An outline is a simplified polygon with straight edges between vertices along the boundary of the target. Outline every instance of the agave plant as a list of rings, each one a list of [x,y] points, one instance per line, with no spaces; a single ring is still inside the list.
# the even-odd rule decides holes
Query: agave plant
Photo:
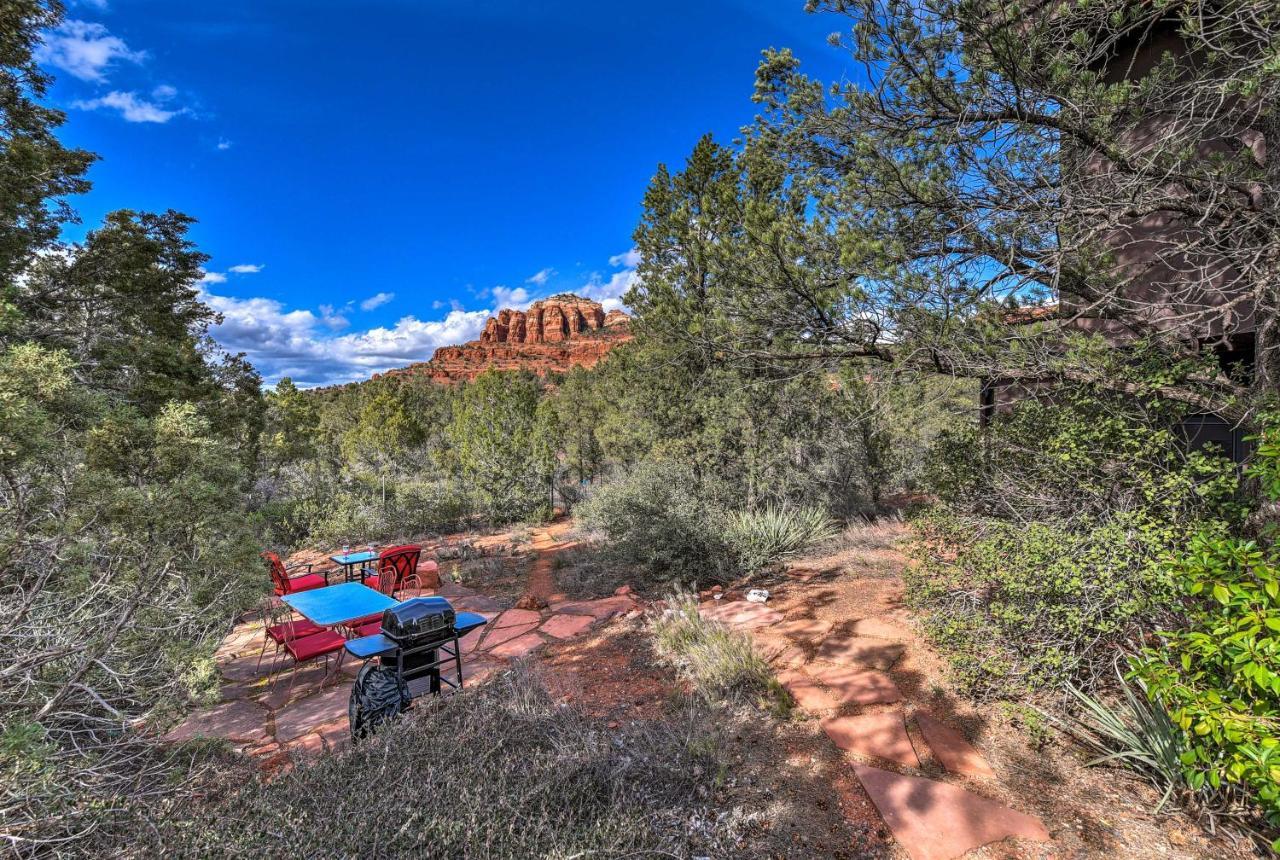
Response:
[[[815,543],[833,536],[836,532],[836,524],[823,509],[811,506],[769,505],[761,509],[736,512],[730,515],[726,530],[726,541],[736,554],[743,567],[752,570],[794,555]]]

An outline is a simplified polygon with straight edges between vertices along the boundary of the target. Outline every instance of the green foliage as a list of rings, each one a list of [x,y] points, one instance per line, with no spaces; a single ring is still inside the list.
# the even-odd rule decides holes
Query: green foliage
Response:
[[[724,542],[724,512],[700,497],[696,480],[688,467],[668,461],[646,462],[600,486],[577,509],[578,520],[587,528],[599,532],[607,539],[606,552],[620,563],[640,568],[656,581],[717,581],[733,571],[732,554]]]
[[[1089,387],[1057,387],[1051,400],[1024,399],[1009,413],[995,415],[985,431],[972,424],[941,432],[927,460],[926,475],[930,487],[947,503],[966,512],[1024,522],[1078,523],[1082,530],[1121,511],[1142,520],[1145,531],[1207,517],[1237,517],[1235,473],[1224,466],[1217,450],[1187,451],[1175,423],[1184,412],[1167,404],[1145,404]],[[1174,541],[1178,536],[1171,530],[1164,539]]]
[[[1185,595],[1186,622],[1161,633],[1163,647],[1149,649],[1134,662],[1134,673],[1148,685],[1151,695],[1169,709],[1172,719],[1188,734],[1188,748],[1180,760],[1185,780],[1192,789],[1236,787],[1259,804],[1271,829],[1280,827],[1280,551],[1269,528],[1259,541],[1241,536],[1220,523],[1205,525],[1184,547],[1166,556],[1167,571]],[[1279,451],[1274,425],[1263,434],[1252,471],[1269,494],[1275,492],[1274,478]]]
[[[1117,646],[1168,617],[1174,589],[1158,560],[1169,547],[1163,530],[1152,530],[1133,515],[1119,515],[1092,528],[1077,531],[1051,523],[1019,523],[961,515],[938,508],[916,519],[918,564],[905,569],[909,604],[925,615],[931,637],[948,653],[961,680],[977,695],[1023,695],[1030,688],[1053,688],[1072,678],[1090,690],[1110,662]]]
[[[700,695],[711,702],[730,701],[756,702],[762,700],[774,706],[781,706],[789,700],[773,676],[768,664],[755,652],[749,635],[700,617],[696,595],[676,591],[666,602],[668,607],[651,622],[655,650],[662,661],[674,667],[683,679]]]
[[[464,387],[447,432],[469,492],[481,512],[494,522],[509,522],[529,517],[544,504],[549,477],[546,456],[540,456],[535,443],[540,385],[536,377],[526,372],[506,373],[490,369]]]
[[[738,558],[744,569],[754,570],[794,555],[816,543],[834,536],[837,531],[836,524],[823,509],[810,506],[801,507],[769,505],[758,510],[734,512],[728,516],[725,534],[725,541]]]

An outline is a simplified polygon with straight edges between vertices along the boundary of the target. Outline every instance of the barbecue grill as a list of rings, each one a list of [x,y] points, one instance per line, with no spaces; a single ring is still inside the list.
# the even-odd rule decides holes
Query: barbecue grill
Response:
[[[455,612],[449,601],[439,597],[419,597],[384,610],[380,633],[348,640],[345,649],[358,659],[378,661],[366,663],[358,672],[351,694],[349,717],[353,739],[358,739],[410,706],[412,699],[427,692],[439,694],[442,682],[458,690],[463,684],[460,638],[486,624],[486,617],[472,612]],[[452,663],[457,667],[456,680],[441,676],[440,667]]]
[[[381,655],[382,666],[394,666],[398,677],[409,687],[411,695],[416,694],[414,680],[430,675],[430,693],[439,693],[441,681],[457,689],[462,685],[461,650],[459,646],[455,610],[447,599],[437,596],[413,598],[383,611],[382,634],[396,645],[393,653]],[[457,675],[456,681],[442,677],[438,668],[451,662],[456,665]]]

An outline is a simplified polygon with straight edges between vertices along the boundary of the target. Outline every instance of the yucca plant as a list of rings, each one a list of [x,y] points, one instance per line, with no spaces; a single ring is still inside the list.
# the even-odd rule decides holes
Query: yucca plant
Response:
[[[1086,764],[1090,766],[1112,763],[1126,767],[1145,776],[1162,794],[1155,811],[1160,812],[1178,789],[1186,786],[1181,758],[1187,747],[1185,734],[1170,718],[1162,706],[1148,697],[1146,688],[1141,680],[1127,680],[1116,667],[1124,700],[1113,708],[1069,683],[1065,688],[1081,707],[1081,713],[1064,724],[1062,720],[1051,718],[1087,746],[1101,754]]]
[[[817,542],[832,537],[837,531],[837,525],[823,509],[812,506],[769,505],[759,509],[735,512],[729,516],[725,537],[744,569],[753,570],[794,555]]]

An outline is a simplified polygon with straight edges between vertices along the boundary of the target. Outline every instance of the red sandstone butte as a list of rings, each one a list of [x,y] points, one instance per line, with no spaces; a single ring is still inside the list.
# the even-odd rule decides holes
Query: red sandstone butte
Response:
[[[502,370],[529,370],[540,375],[566,372],[576,366],[592,367],[616,345],[631,339],[629,316],[618,309],[606,313],[600,303],[572,294],[563,294],[535,302],[525,311],[505,309],[488,319],[480,339],[456,346],[439,347],[429,361],[390,371],[387,375],[427,376],[434,382],[449,383],[471,380],[490,367]]]

